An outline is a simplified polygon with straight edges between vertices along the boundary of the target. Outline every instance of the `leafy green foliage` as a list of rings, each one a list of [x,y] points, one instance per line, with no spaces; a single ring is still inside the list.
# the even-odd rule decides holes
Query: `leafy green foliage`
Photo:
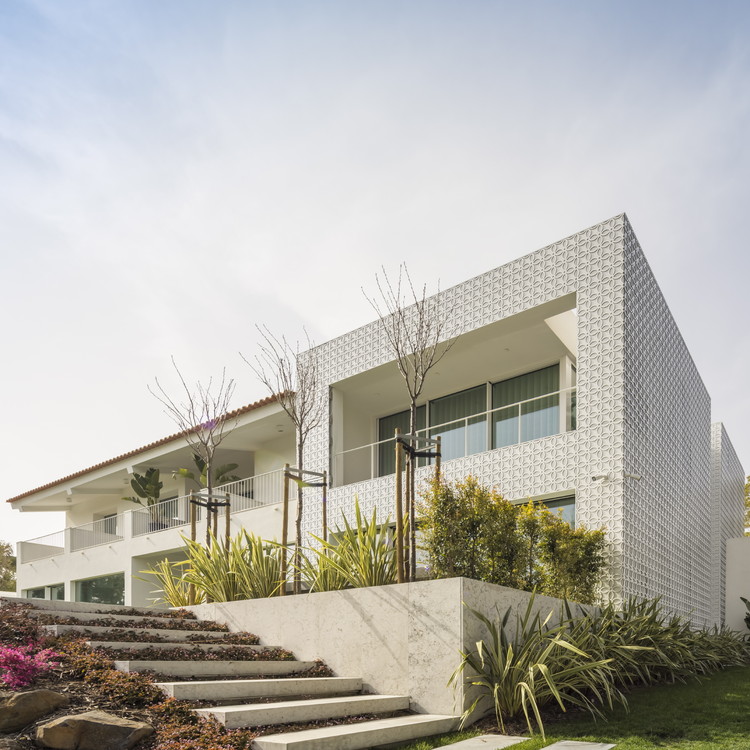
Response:
[[[477,698],[464,714],[464,720],[475,711],[492,707],[501,730],[508,719],[522,717],[532,732],[534,723],[544,736],[543,706],[554,703],[564,711],[571,706],[585,709],[595,716],[601,715],[601,707],[626,702],[621,690],[627,686],[679,681],[727,667],[750,663],[750,652],[746,638],[729,630],[713,628],[694,629],[688,620],[664,613],[658,600],[630,600],[620,609],[611,603],[600,610],[573,614],[567,602],[554,623],[551,612],[542,620],[532,597],[524,614],[517,613],[512,622],[510,609],[493,621],[472,609],[489,634],[471,650],[462,654],[462,660],[452,678],[454,683],[460,679],[479,692]]]
[[[478,696],[464,713],[464,722],[476,709],[486,708],[488,703],[493,707],[499,728],[504,732],[506,719],[523,715],[530,732],[533,732],[532,720],[544,736],[544,728],[541,709],[553,701],[563,710],[573,705],[599,715],[601,704],[611,708],[615,701],[625,702],[624,695],[613,686],[611,659],[592,656],[585,649],[590,641],[580,629],[570,630],[568,620],[556,625],[550,624],[551,612],[544,620],[535,608],[532,596],[524,613],[515,613],[513,626],[509,627],[512,609],[508,609],[500,619],[493,621],[477,611],[471,610],[488,631],[488,638],[477,642],[474,650],[461,653],[462,659],[450,682],[457,683],[462,676],[466,684],[475,688]]]
[[[134,472],[130,484],[136,496],[123,498],[125,500],[147,507],[157,504],[159,502],[160,494],[163,484],[160,480],[160,469],[151,467],[146,470],[144,475]]]
[[[344,528],[337,527],[328,540],[315,537],[321,548],[311,548],[302,568],[302,572],[312,590],[332,590],[324,586],[329,585],[333,588],[380,586],[395,583],[397,578],[395,546],[391,542],[389,531],[389,519],[378,525],[376,508],[369,520],[361,513],[359,501],[355,499],[355,525],[351,524],[342,513]],[[317,557],[317,564],[311,562],[312,556]]]
[[[16,590],[16,581],[15,577],[16,567],[16,559],[13,553],[12,545],[6,542],[0,541],[0,591],[12,592]]]
[[[430,574],[436,578],[463,576],[524,590],[534,590],[554,596],[571,598],[586,603],[594,600],[595,592],[605,564],[605,535],[603,530],[590,530],[582,526],[574,529],[560,517],[539,504],[515,505],[505,500],[494,490],[479,484],[474,477],[453,483],[433,481],[421,500],[420,517],[424,548],[428,554]]]
[[[522,552],[520,539],[517,533],[517,510],[511,503],[503,499],[498,493],[479,484],[474,477],[453,483],[431,481],[430,489],[423,496],[420,512],[423,547],[427,550],[431,576],[438,578],[462,576],[506,586],[518,587],[517,566]]]
[[[208,476],[207,463],[203,457],[195,453],[193,459],[198,471],[197,475],[189,469],[181,468],[173,473],[173,477],[179,476],[190,479],[198,483],[202,487],[208,487]],[[238,463],[227,463],[214,468],[212,474],[212,487],[240,480],[238,476],[231,473],[238,468]]]
[[[211,545],[207,550],[201,543],[184,538],[187,560],[172,562],[165,559],[143,573],[156,579],[159,587],[154,593],[159,595],[155,601],[163,601],[172,606],[186,606],[190,584],[195,586],[196,604],[207,600],[223,602],[274,596],[280,588],[280,549],[244,529],[227,544],[211,535]]]
[[[748,610],[745,615],[744,620],[746,625],[750,630],[750,600],[744,597],[740,597],[743,602]]]

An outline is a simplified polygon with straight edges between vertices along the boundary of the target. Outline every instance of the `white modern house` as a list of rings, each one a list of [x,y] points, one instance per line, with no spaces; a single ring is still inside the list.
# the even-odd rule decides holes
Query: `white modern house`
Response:
[[[612,558],[606,588],[614,597],[662,595],[665,606],[702,624],[723,620],[726,539],[743,535],[743,471],[723,426],[712,423],[710,399],[625,215],[621,215],[439,293],[455,315],[457,342],[428,377],[419,412],[420,427],[428,436],[442,435],[444,473],[453,479],[472,474],[513,500],[540,499],[573,521],[607,529]],[[19,544],[18,587],[28,596],[87,599],[112,589],[125,603],[145,603],[149,586],[131,577],[156,559],[179,554],[180,532],[186,533],[185,496],[191,488],[170,479],[170,472],[190,461],[190,451],[179,436],[173,436],[9,500],[20,511],[66,509],[68,528],[56,535]],[[365,509],[376,507],[393,517],[393,428],[407,429],[408,398],[379,320],[312,349],[319,361],[330,414],[308,439],[306,468],[330,472],[329,521],[351,510],[356,495]],[[268,537],[280,537],[281,466],[294,457],[292,428],[277,403],[269,399],[238,410],[239,426],[227,441],[222,461],[238,462],[243,480],[224,489],[233,497],[232,523]],[[148,511],[125,501],[129,474],[149,467],[161,468],[167,502],[157,524]],[[319,490],[308,490],[304,519],[305,530],[318,534],[322,523]]]

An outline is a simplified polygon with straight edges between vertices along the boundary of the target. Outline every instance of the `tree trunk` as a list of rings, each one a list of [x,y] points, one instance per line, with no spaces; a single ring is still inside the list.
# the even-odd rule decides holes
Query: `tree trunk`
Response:
[[[300,481],[297,487],[297,501],[295,550],[293,559],[294,561],[294,590],[295,594],[301,593],[300,554],[302,538],[302,529],[301,529],[303,505],[303,489],[302,485],[303,475],[303,454],[304,446],[302,442],[298,442],[297,451],[297,462],[299,478]]]
[[[416,523],[415,500],[415,477],[417,465],[417,459],[412,455],[412,451],[416,450],[418,443],[412,438],[410,441],[411,449],[409,459],[411,463],[411,470],[409,473],[409,487],[408,491],[409,497],[408,507],[409,515],[409,580],[414,581],[416,578]],[[416,400],[412,399],[410,407],[410,435],[417,435],[417,411]]]

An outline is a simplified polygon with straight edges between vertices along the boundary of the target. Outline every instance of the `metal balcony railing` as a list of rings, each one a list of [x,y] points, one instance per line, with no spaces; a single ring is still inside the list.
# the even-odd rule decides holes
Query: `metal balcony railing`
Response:
[[[138,537],[188,525],[190,521],[190,496],[181,496],[168,499],[148,507],[137,507],[130,511],[19,543],[19,560],[21,564],[119,541],[132,537]],[[226,494],[230,497],[230,513],[237,513],[281,502],[283,493],[283,470],[277,470],[219,486],[213,489],[215,494]],[[201,521],[204,511],[200,506],[196,506],[196,520]],[[195,491],[195,497],[200,498],[200,491]]]
[[[507,447],[540,438],[575,430],[577,423],[577,408],[576,387],[561,390],[418,430],[418,434],[432,438],[442,436],[442,460],[450,460],[497,448]],[[394,438],[389,438],[340,452],[333,456],[333,474],[336,485],[348,484],[394,473]],[[419,465],[427,465],[426,459],[420,459]]]

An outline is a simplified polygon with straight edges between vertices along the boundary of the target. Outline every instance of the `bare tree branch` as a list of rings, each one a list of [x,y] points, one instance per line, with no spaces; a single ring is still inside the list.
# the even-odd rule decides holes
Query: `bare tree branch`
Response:
[[[215,452],[224,439],[237,426],[237,418],[229,417],[230,403],[235,391],[235,380],[226,376],[226,368],[222,369],[221,379],[215,383],[211,377],[205,385],[199,381],[191,388],[187,383],[176,363],[174,357],[170,357],[182,387],[181,397],[171,397],[156,377],[154,389],[149,385],[148,390],[164,407],[165,413],[175,422],[188,445],[206,463],[206,482],[210,502],[213,489],[213,469]]]
[[[417,432],[417,403],[423,391],[427,375],[451,349],[457,339],[453,329],[455,304],[446,306],[439,289],[435,295],[428,296],[425,284],[419,293],[415,288],[406,265],[401,263],[395,283],[382,267],[382,277],[376,274],[376,283],[380,299],[363,294],[376,312],[399,371],[405,383],[410,401],[410,434],[414,436]],[[407,469],[409,478],[406,506],[409,523],[408,565],[410,578],[414,580],[416,564],[416,522],[414,496],[415,492],[414,481],[416,462],[410,452]]]
[[[260,344],[259,352],[252,361],[241,355],[258,379],[277,400],[294,425],[296,437],[297,467],[300,471],[300,480],[304,465],[304,448],[310,432],[319,426],[325,415],[327,403],[321,381],[319,353],[305,330],[307,350],[301,353],[298,341],[293,348],[285,337],[278,338],[266,327],[256,326],[264,342]],[[297,486],[296,555],[298,555],[302,545],[301,526],[303,507],[303,495],[302,482]],[[299,593],[300,585],[298,558],[295,567],[295,592]]]

